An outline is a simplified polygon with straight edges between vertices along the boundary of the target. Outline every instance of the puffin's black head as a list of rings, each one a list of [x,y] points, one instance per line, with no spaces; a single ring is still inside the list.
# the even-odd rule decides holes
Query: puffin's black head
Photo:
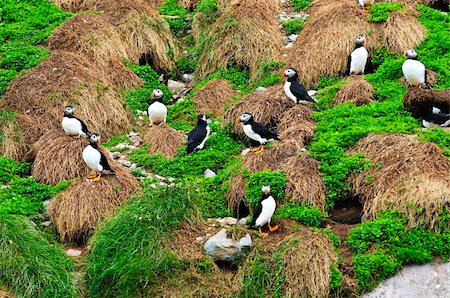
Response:
[[[162,100],[164,94],[163,93],[160,89],[153,89],[153,92],[151,94],[151,99],[154,100],[158,101]]]
[[[242,114],[237,120],[237,122],[247,123],[253,121],[253,116],[249,113],[246,112]]]
[[[298,73],[295,69],[291,68],[287,68],[282,74],[282,76],[283,78],[288,80],[288,81],[292,80],[296,80],[298,77]]]
[[[200,125],[207,125],[208,123],[207,124],[207,119],[206,115],[202,114],[199,114],[197,117],[197,124]]]
[[[261,189],[264,195],[269,195],[271,190],[270,185],[263,185]]]
[[[89,142],[93,144],[97,144],[100,143],[100,138],[101,138],[99,134],[95,133],[92,133],[89,137]]]
[[[418,55],[416,51],[412,49],[408,49],[405,53],[405,55],[407,58],[408,59],[417,59],[418,57]]]
[[[70,106],[66,106],[64,110],[64,114],[65,116],[69,116],[74,114],[74,107],[69,105]]]
[[[356,38],[355,43],[357,45],[363,45],[365,41],[365,36],[361,34],[362,35],[360,35]]]

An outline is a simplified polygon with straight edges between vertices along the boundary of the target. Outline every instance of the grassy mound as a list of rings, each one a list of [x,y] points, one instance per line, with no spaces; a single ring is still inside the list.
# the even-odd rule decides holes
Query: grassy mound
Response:
[[[374,91],[372,85],[365,80],[363,76],[351,76],[346,84],[336,93],[335,100],[335,104],[340,104],[346,101],[349,101],[357,106],[370,103],[374,97]]]
[[[226,108],[231,102],[232,98],[237,95],[236,91],[232,87],[226,80],[222,79],[215,79],[210,81],[196,92],[192,99],[195,103],[197,113],[202,114],[213,115],[217,117],[223,116]]]
[[[147,129],[143,135],[143,139],[148,145],[148,154],[162,154],[163,156],[171,158],[176,157],[178,149],[183,146],[186,142],[185,136],[172,128],[167,126],[158,125]]]

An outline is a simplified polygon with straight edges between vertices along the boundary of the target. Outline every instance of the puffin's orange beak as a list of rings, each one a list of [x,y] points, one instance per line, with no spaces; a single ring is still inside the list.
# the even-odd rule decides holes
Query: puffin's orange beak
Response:
[[[150,96],[152,100],[153,98],[154,100],[154,93],[152,92]]]
[[[405,51],[404,54],[404,56],[407,56],[407,51]]]
[[[238,119],[237,117],[235,124],[237,125],[241,122],[239,117]]]
[[[282,72],[281,75],[283,79],[286,79],[286,76],[284,72]]]

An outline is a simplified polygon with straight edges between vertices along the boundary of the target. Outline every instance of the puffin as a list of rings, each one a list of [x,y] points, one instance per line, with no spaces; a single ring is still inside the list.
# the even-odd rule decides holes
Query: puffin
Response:
[[[263,125],[254,121],[253,116],[249,113],[245,112],[238,118],[236,122],[239,123],[239,122],[243,123],[243,130],[247,137],[251,139],[253,144],[259,144],[259,146],[251,149],[251,151],[257,154],[261,153],[264,149],[264,145],[270,141],[276,140],[280,140],[277,134],[271,131]]]
[[[76,138],[81,138],[79,137],[87,138],[91,134],[90,133],[86,125],[83,121],[78,118],[74,116],[74,112],[75,108],[74,107],[69,105],[65,107],[64,112],[64,116],[62,120],[62,127],[66,134],[70,136],[74,136]]]
[[[296,70],[292,68],[288,68],[282,73],[282,77],[286,80],[284,87],[285,94],[297,104],[300,103],[316,102],[316,100],[309,95],[307,91],[303,85],[299,83],[298,78],[299,78],[298,74]]]
[[[210,134],[210,128],[207,121],[206,115],[202,114],[200,114],[197,118],[197,126],[190,132],[188,136],[188,140],[186,152],[187,155],[197,150],[202,150]]]
[[[264,237],[270,234],[262,232],[261,228],[266,224],[268,224],[269,231],[272,232],[278,229],[280,227],[277,225],[273,227],[270,225],[271,219],[276,209],[276,201],[270,193],[270,189],[271,190],[269,185],[264,185],[261,189],[263,194],[259,202],[254,211],[251,226],[254,229],[258,229],[260,234]]]
[[[416,51],[412,49],[410,49],[405,52],[407,59],[403,64],[402,67],[403,74],[410,86],[418,87],[420,88],[425,87],[429,87],[429,86],[426,80],[426,72],[425,65],[418,60],[418,55]]]
[[[450,114],[440,112],[442,111],[436,107],[432,107],[431,114],[430,112],[424,115],[422,121],[423,127],[428,128],[437,126],[444,127],[450,127]]]
[[[103,153],[99,150],[98,146],[100,139],[100,135],[96,133],[92,133],[89,138],[89,144],[85,148],[82,153],[83,159],[88,167],[94,172],[86,179],[93,181],[99,181],[102,174],[111,175],[116,173],[110,166],[107,159]]]
[[[365,37],[364,35],[359,35],[355,41],[355,45],[354,49],[348,57],[348,75],[356,75],[363,74],[370,69],[370,61],[367,49],[364,47]]]
[[[362,8],[363,12],[368,13],[368,10],[365,9],[366,6],[373,6],[375,1],[376,0],[358,0],[358,5]]]
[[[165,125],[168,111],[167,108],[163,102],[162,103],[163,97],[163,92],[159,89],[154,89],[151,95],[151,99],[155,101],[149,106],[147,110],[147,114],[149,118],[151,128],[154,124],[158,125],[162,123]]]

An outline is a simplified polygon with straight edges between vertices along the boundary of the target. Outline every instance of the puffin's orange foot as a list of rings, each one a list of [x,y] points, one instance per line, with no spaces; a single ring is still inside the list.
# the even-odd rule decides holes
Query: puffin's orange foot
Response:
[[[363,14],[364,13],[369,13],[369,9],[368,11],[364,6],[362,9]]]
[[[257,151],[255,151],[255,154],[259,154],[263,152],[264,151],[264,147],[262,144],[260,147],[259,146]]]
[[[258,151],[260,147],[255,147],[250,149],[252,150],[250,151],[254,152]]]
[[[92,179],[91,180],[95,182],[97,182],[101,180],[100,176],[98,176]]]
[[[96,177],[97,177],[97,173],[96,172],[92,172],[89,176],[86,177],[86,179],[92,179]]]
[[[269,230],[270,232],[274,232],[274,231],[278,230],[279,226],[280,225],[277,225],[273,227],[271,227],[270,223],[268,224]]]
[[[266,233],[262,232],[261,227],[259,227],[259,232],[262,237],[264,237],[268,236],[269,233]]]
[[[79,134],[76,136],[73,137],[76,139],[80,139],[81,135]]]

